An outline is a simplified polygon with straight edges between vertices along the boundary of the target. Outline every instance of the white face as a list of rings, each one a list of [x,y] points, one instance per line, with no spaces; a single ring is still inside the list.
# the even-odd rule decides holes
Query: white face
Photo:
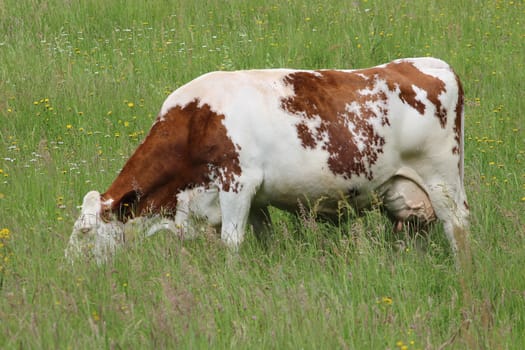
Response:
[[[123,224],[115,220],[110,222],[104,222],[101,218],[101,205],[100,194],[96,191],[90,191],[84,198],[80,217],[75,222],[68,246],[65,251],[66,258],[71,262],[78,258],[84,258],[93,259],[99,264],[105,262],[115,252],[119,245],[123,244],[124,231]]]

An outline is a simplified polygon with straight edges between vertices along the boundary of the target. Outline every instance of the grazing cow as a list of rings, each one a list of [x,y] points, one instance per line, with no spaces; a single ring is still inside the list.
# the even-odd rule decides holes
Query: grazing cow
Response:
[[[165,101],[148,135],[124,166],[119,175],[105,193],[89,192],[84,199],[81,214],[74,227],[66,255],[73,256],[88,249],[98,261],[103,261],[124,238],[125,227],[123,223],[132,218],[160,213],[171,218],[150,226],[150,234],[161,227],[192,235],[191,218],[200,218],[220,228],[221,238],[228,246],[236,247],[242,242],[248,221],[258,230],[268,222],[268,205],[292,211],[303,205],[318,203],[318,212],[328,216],[337,214],[339,200],[346,200],[357,208],[367,207],[374,196],[380,198],[399,230],[407,220],[415,218],[424,222],[441,220],[453,251],[461,250],[468,228],[468,208],[463,183],[463,91],[459,79],[448,64],[435,58],[398,59],[397,61],[367,69],[349,70],[300,70],[280,69],[215,72],[203,75],[174,91]]]

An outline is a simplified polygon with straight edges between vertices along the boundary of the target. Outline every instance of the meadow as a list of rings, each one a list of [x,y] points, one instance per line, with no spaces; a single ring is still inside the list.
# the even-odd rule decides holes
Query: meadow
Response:
[[[0,10],[0,349],[119,349],[174,348],[295,349],[525,349],[525,6],[523,0],[364,1],[227,0],[159,1],[2,0]],[[359,68],[384,63],[397,57],[434,56],[449,62],[462,79],[466,94],[465,181],[471,212],[472,273],[458,271],[441,227],[437,225],[425,236],[393,235],[391,223],[375,208],[340,225],[316,222],[308,208],[298,217],[272,210],[275,233],[262,241],[249,234],[237,255],[230,253],[213,233],[185,243],[166,233],[129,243],[108,265],[67,264],[63,254],[84,193],[92,189],[104,191],[148,131],[167,94],[189,80],[209,71],[281,67],[304,68]]]

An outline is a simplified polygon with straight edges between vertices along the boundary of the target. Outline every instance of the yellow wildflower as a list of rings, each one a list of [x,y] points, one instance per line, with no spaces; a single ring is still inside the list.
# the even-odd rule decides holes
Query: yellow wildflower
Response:
[[[0,239],[4,240],[5,239],[9,239],[10,235],[10,230],[7,228],[2,228],[0,231]]]
[[[384,304],[388,305],[392,305],[393,301],[394,300],[390,297],[385,297],[387,296],[383,297],[382,296],[381,302]]]

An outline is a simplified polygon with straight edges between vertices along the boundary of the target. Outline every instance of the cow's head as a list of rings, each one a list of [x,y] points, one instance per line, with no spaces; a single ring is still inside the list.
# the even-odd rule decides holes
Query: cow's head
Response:
[[[86,258],[95,260],[99,264],[106,262],[125,241],[133,240],[137,235],[148,237],[160,231],[168,231],[184,239],[196,237],[200,233],[218,227],[221,221],[221,214],[218,202],[218,191],[214,189],[207,189],[200,187],[182,191],[176,195],[172,205],[176,205],[176,211],[171,215],[165,216],[158,212],[152,212],[148,215],[139,216],[123,221],[122,210],[116,209],[116,214],[111,210],[115,203],[111,200],[104,200],[100,193],[96,191],[91,191],[86,194],[83,201],[80,216],[75,222],[68,246],[65,251],[66,258],[72,262],[78,258]]]
[[[93,259],[98,263],[106,262],[108,257],[112,255],[119,245],[123,244],[124,238],[124,223],[106,216],[104,206],[99,192],[95,191],[90,191],[85,196],[82,205],[81,214],[74,224],[73,231],[70,237],[69,244],[65,252],[66,257],[71,261],[79,257],[87,257]]]

